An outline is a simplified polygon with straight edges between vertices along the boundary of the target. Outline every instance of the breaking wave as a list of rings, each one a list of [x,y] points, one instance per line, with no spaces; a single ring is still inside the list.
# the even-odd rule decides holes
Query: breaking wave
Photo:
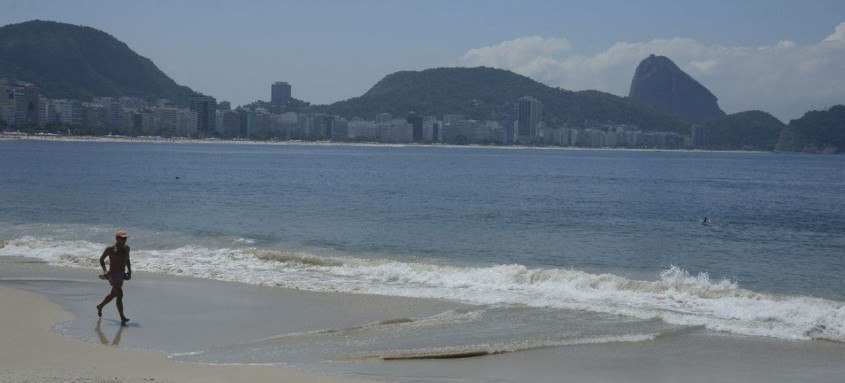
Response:
[[[186,246],[172,249],[133,251],[133,267],[139,270],[299,289],[449,299],[473,304],[496,305],[520,305],[566,309],[627,316],[643,319],[659,319],[671,324],[686,326],[703,326],[708,329],[746,335],[808,340],[819,339],[845,342],[845,303],[820,298],[762,293],[741,288],[733,281],[712,279],[705,273],[693,274],[674,266],[665,270],[653,281],[629,279],[612,274],[598,274],[566,269],[532,268],[517,264],[482,267],[467,267],[347,257],[322,257],[317,255],[255,248],[210,248],[198,246]],[[41,259],[51,264],[74,267],[96,268],[103,245],[85,241],[65,241],[26,236],[4,242],[6,247],[0,248],[0,256],[23,256]]]

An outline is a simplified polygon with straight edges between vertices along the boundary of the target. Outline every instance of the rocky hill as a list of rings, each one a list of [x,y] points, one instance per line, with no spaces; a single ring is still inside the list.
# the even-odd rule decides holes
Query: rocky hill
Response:
[[[88,100],[95,96],[131,96],[149,100],[167,98],[180,105],[187,105],[190,96],[195,93],[189,88],[179,85],[158,69],[152,61],[137,54],[124,43],[106,33],[93,28],[55,22],[37,20],[0,27],[0,78],[14,79],[37,84],[45,96],[52,98],[64,98]]]
[[[719,108],[716,97],[706,88],[682,70],[668,58],[664,56],[656,56],[652,54],[639,63],[630,87],[629,97],[646,102],[668,112],[675,114],[685,121],[691,123],[702,122],[722,117],[726,114]]]
[[[705,148],[714,149],[740,149],[773,150],[778,142],[779,137],[786,125],[770,114],[762,111],[747,111],[729,115],[706,123],[708,138]]]
[[[403,117],[412,111],[426,115],[461,114],[468,118],[482,120],[513,121],[516,117],[518,99],[524,96],[534,97],[543,103],[543,120],[553,126],[573,125],[582,126],[585,122],[633,124],[647,130],[687,133],[689,126],[675,116],[637,100],[592,90],[575,92],[551,87],[509,71],[485,67],[471,68],[438,68],[419,71],[401,71],[386,76],[362,96],[328,105],[314,107],[316,110],[348,117],[359,117],[371,119],[377,114],[384,112]]]
[[[804,114],[801,118],[790,121],[780,138],[777,146],[777,150],[810,152],[817,153],[845,153],[845,105],[835,105],[826,110],[818,111],[810,111]]]

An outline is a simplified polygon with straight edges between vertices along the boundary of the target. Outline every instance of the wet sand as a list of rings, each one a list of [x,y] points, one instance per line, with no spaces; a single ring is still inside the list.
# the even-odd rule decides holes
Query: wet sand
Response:
[[[56,324],[74,319],[72,314],[37,293],[14,289],[0,285],[0,300],[5,308],[0,311],[0,346],[0,382],[98,382],[102,381],[137,382],[227,382],[240,381],[263,382],[353,382],[358,380],[305,373],[263,366],[227,365],[207,365],[171,362],[167,360],[165,353],[132,350],[80,341],[55,333],[53,328]]]
[[[727,381],[746,382],[840,382],[845,373],[845,344],[814,341],[787,341],[769,338],[732,336],[695,328],[646,342],[594,344],[554,347],[461,359],[384,361],[378,358],[341,360],[292,366],[251,366],[209,365],[167,361],[167,354],[194,352],[232,344],[246,343],[283,334],[359,326],[374,322],[427,317],[452,310],[467,310],[471,307],[447,301],[336,293],[312,292],[139,272],[125,286],[127,315],[132,319],[129,327],[120,328],[113,303],[104,310],[103,320],[97,320],[95,306],[109,288],[96,278],[97,270],[53,267],[23,259],[0,259],[0,300],[7,309],[0,310],[4,326],[0,332],[0,381],[89,381],[94,380],[155,381],[352,381],[356,379],[411,382],[697,382]],[[321,374],[295,372],[289,367],[317,372]]]

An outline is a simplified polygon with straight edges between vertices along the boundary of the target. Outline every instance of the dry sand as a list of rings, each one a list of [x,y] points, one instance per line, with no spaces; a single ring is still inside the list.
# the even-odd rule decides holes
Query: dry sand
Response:
[[[208,365],[172,362],[166,359],[165,353],[130,350],[80,341],[63,336],[53,331],[54,325],[73,319],[73,315],[39,294],[0,286],[0,301],[3,307],[0,313],[0,381],[7,382],[235,382],[356,382],[354,379],[304,373],[266,366],[224,365]]]

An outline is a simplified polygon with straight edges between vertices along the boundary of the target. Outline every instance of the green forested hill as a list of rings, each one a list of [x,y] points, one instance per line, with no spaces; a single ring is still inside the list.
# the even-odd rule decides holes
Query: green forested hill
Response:
[[[762,111],[747,111],[729,115],[706,123],[708,128],[709,142],[708,147],[714,149],[744,149],[773,150],[777,144],[779,136],[785,125],[779,120],[770,114]]]
[[[801,118],[791,121],[785,130],[778,144],[778,150],[837,153],[845,153],[845,105],[835,105],[826,110],[818,111],[810,111],[804,114]]]
[[[564,124],[579,125],[586,121],[633,124],[647,130],[687,133],[689,127],[675,116],[640,101],[597,91],[569,91],[548,86],[509,71],[484,67],[472,68],[439,68],[420,71],[403,71],[390,74],[376,84],[362,96],[315,108],[322,111],[348,117],[359,117],[371,119],[378,113],[386,112],[401,117],[412,111],[425,115],[462,114],[468,118],[482,120],[512,120],[516,118],[518,99],[524,96],[535,97],[543,103],[543,120],[553,126],[560,126]]]
[[[148,100],[167,98],[181,105],[187,105],[190,95],[195,94],[190,88],[179,85],[158,69],[152,61],[137,54],[124,43],[106,33],[93,28],[55,22],[37,20],[0,27],[0,78],[14,79],[36,84],[44,95],[51,98],[64,98],[88,100],[95,96],[133,96]]]

